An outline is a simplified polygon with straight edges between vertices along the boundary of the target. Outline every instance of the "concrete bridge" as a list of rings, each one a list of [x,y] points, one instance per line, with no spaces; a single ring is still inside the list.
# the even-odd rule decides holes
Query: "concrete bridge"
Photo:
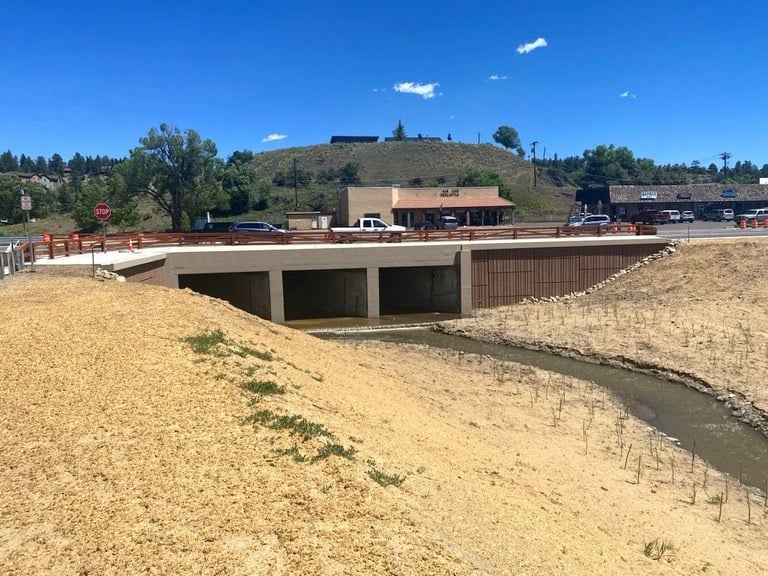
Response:
[[[356,244],[200,246],[170,248],[161,254],[135,255],[110,267],[133,281],[145,281],[177,288],[187,288],[225,300],[242,309],[278,323],[293,320],[351,316],[376,318],[382,315],[431,312],[470,314],[475,309],[513,304],[525,298],[563,295],[588,288],[667,246],[668,240],[654,236],[579,236],[570,238],[555,238],[389,244],[369,243]]]

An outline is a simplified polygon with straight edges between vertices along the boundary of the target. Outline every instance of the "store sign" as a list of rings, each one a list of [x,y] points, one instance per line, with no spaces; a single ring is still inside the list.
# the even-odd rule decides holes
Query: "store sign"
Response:
[[[676,198],[680,200],[690,200],[691,198],[691,193],[689,192],[678,192]]]
[[[737,196],[737,192],[735,189],[730,188],[723,190],[721,193],[721,197],[726,198],[734,198]]]
[[[656,200],[657,198],[657,192],[655,191],[641,191],[640,194],[640,199],[643,200]]]
[[[459,195],[459,189],[442,189],[440,193],[440,197],[458,197]]]

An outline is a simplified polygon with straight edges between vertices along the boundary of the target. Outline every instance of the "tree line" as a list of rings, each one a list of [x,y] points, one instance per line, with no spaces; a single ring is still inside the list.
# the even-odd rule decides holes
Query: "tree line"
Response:
[[[614,185],[721,183],[758,183],[761,177],[768,177],[768,163],[759,168],[750,161],[737,161],[730,168],[725,161],[721,167],[712,161],[705,169],[698,161],[693,161],[690,165],[682,164],[657,165],[651,158],[636,158],[630,148],[611,145],[600,145],[591,150],[586,150],[581,157],[575,156],[559,159],[556,153],[551,159],[541,158],[532,160],[537,169],[543,170],[550,179],[559,184],[580,187]],[[493,136],[493,140],[508,150],[514,150],[523,159],[526,154],[521,144],[517,130],[510,126],[504,125],[499,127]]]
[[[77,154],[66,163],[58,153],[47,159],[40,157],[33,161],[27,156],[15,157],[10,150],[0,155],[0,220],[19,223],[22,219],[19,198],[22,192],[32,197],[32,218],[43,218],[56,214],[71,214],[81,230],[94,230],[99,224],[91,210],[99,202],[108,202],[112,208],[110,224],[123,228],[136,227],[145,216],[140,209],[140,198],[149,198],[170,221],[170,230],[186,230],[197,215],[212,212],[215,216],[228,217],[266,209],[280,199],[273,194],[274,187],[308,189],[311,183],[349,185],[360,184],[359,166],[351,162],[340,168],[326,168],[315,174],[297,167],[278,171],[270,176],[258,172],[253,163],[254,154],[249,150],[236,151],[225,161],[219,158],[215,143],[191,129],[183,131],[166,123],[139,139],[139,146],[132,150],[127,158],[87,157]],[[589,185],[691,183],[701,182],[756,183],[759,177],[768,177],[768,164],[759,169],[750,162],[737,162],[731,167],[720,169],[713,163],[705,168],[697,163],[659,166],[649,159],[635,157],[629,148],[601,145],[579,157],[535,159],[534,170],[545,172],[550,179],[563,185],[585,187]],[[511,198],[510,191],[501,177],[490,169],[469,166],[457,180],[457,186],[498,186],[501,197]],[[62,175],[68,171],[65,183],[51,192],[36,182],[23,181],[7,172],[30,172]],[[515,151],[521,158],[525,156],[517,131],[510,126],[500,126],[493,138],[506,149]],[[312,210],[330,210],[327,197],[318,191],[309,197],[302,207]],[[404,138],[405,129],[401,121],[393,132]]]

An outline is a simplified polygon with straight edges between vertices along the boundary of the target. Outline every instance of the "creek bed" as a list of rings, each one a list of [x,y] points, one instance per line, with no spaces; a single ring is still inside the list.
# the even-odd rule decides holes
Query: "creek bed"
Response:
[[[591,382],[610,391],[626,406],[630,413],[668,436],[679,440],[679,445],[690,452],[695,441],[695,454],[735,480],[764,490],[768,477],[768,440],[761,432],[733,417],[728,406],[711,396],[685,386],[650,375],[626,369],[592,363],[547,353],[480,341],[423,328],[413,329],[355,331],[316,334],[320,337],[337,340],[374,340],[397,343],[412,343],[473,354],[487,355],[497,360],[528,365]]]

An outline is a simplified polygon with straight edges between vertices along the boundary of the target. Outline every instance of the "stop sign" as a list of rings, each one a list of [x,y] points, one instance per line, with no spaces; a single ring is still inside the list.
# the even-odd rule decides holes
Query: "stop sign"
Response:
[[[93,212],[96,218],[101,221],[105,221],[109,219],[111,215],[111,209],[108,204],[104,203],[98,203],[94,208]]]

